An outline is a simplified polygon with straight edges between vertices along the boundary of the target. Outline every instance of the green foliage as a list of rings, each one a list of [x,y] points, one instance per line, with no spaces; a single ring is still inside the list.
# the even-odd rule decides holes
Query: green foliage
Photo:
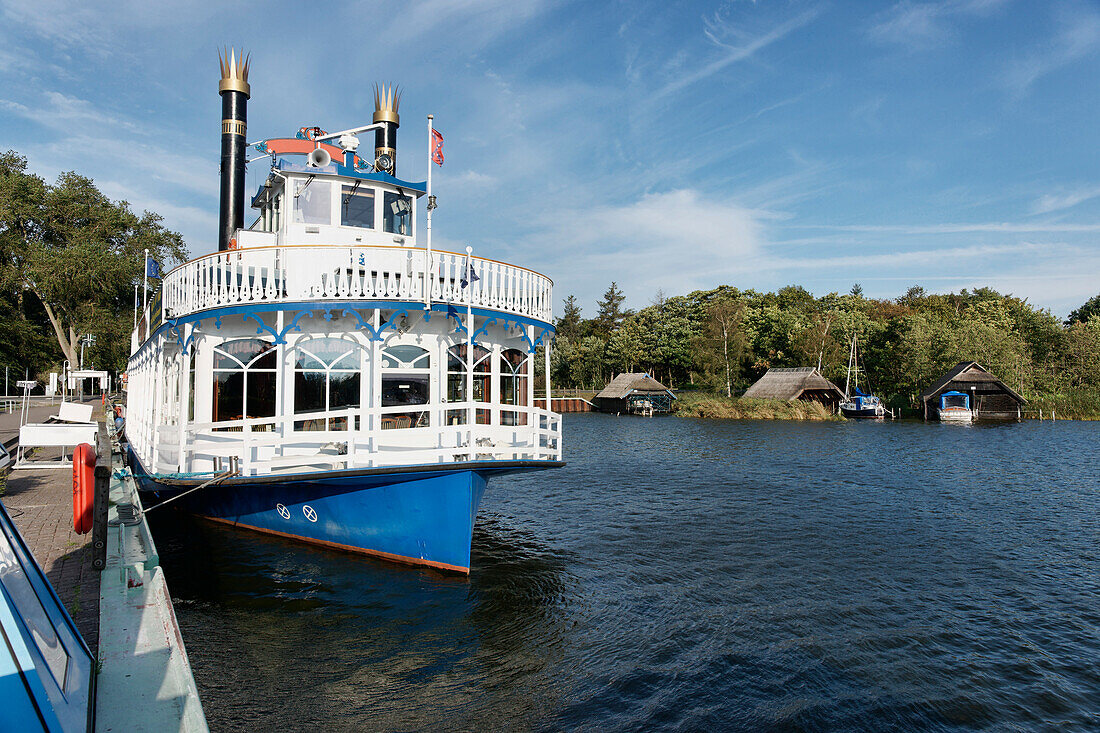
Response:
[[[59,362],[65,358],[77,364],[79,350],[78,339],[83,334],[96,335],[95,345],[86,351],[86,363],[94,363],[101,368],[123,369],[128,355],[128,336],[132,314],[132,287],[143,277],[144,249],[164,264],[185,260],[186,251],[180,234],[164,229],[161,216],[149,211],[137,216],[125,201],[113,202],[90,179],[72,172],[62,173],[53,186],[27,171],[26,159],[11,150],[0,157],[0,294],[15,305],[0,318],[0,333],[16,334],[18,345],[10,358],[23,363]],[[56,342],[43,353],[43,337]]]
[[[1100,315],[1100,293],[1090,299],[1084,304],[1070,313],[1064,325],[1068,326],[1078,322],[1086,322],[1095,316]]]
[[[597,335],[610,322],[605,319],[580,320],[573,326],[574,338],[557,340],[552,369],[558,386],[599,389],[619,371],[645,371],[672,387],[694,386],[730,396],[745,388],[771,367],[820,366],[823,374],[843,387],[852,335],[858,338],[861,367],[860,387],[878,394],[892,407],[917,407],[920,393],[960,361],[977,361],[1030,400],[1051,401],[1084,415],[1100,389],[1100,318],[1085,318],[1065,327],[1048,311],[1032,307],[1027,301],[986,288],[947,294],[929,294],[917,285],[895,300],[872,300],[857,292],[832,293],[816,298],[799,286],[788,286],[772,294],[723,287],[655,300],[653,304],[623,318],[604,338]]]
[[[571,340],[577,340],[581,335],[581,328],[582,322],[580,306],[577,304],[575,296],[569,295],[564,301],[564,306],[563,315],[555,322],[557,337]]]
[[[622,322],[625,315],[622,308],[625,296],[613,281],[598,304],[598,312],[591,325],[591,330],[594,335],[604,339],[608,338],[611,334]]]

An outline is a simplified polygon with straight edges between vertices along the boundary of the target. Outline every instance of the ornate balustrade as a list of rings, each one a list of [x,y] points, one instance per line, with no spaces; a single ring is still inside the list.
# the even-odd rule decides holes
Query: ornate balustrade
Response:
[[[180,462],[179,426],[161,425],[158,444],[162,470],[172,470],[181,463],[186,471],[210,471],[218,459],[237,458],[243,476],[261,475],[273,472],[385,466],[441,464],[469,461],[520,460],[562,460],[561,416],[537,407],[492,404],[493,409],[505,408],[517,417],[518,425],[443,424],[447,413],[457,410],[470,412],[487,407],[489,403],[467,402],[423,406],[433,417],[424,427],[386,427],[386,418],[397,411],[409,412],[409,406],[394,408],[351,408],[333,411],[185,425],[183,458]],[[303,423],[330,424],[334,420],[340,421],[338,429],[302,430]]]
[[[163,315],[168,320],[215,307],[288,301],[362,300],[426,302],[430,286],[430,302],[488,308],[548,322],[552,320],[552,280],[531,270],[481,258],[459,254],[434,250],[429,258],[425,249],[378,246],[305,246],[236,249],[201,257],[174,268],[163,281]],[[476,277],[469,277],[468,267]]]

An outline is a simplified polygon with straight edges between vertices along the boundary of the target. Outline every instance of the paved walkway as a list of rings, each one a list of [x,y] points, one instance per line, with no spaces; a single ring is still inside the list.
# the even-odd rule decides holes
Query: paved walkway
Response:
[[[91,534],[79,535],[72,531],[72,470],[34,468],[10,472],[3,483],[0,498],[38,563],[42,566],[54,589],[70,614],[93,654],[97,654],[99,621],[100,573],[92,568]],[[6,429],[16,436],[18,431],[18,412],[14,416],[0,415],[0,437]],[[56,413],[56,405],[37,408],[45,413],[39,418],[32,412],[31,421],[37,421]],[[8,427],[8,417],[14,417],[14,426]]]

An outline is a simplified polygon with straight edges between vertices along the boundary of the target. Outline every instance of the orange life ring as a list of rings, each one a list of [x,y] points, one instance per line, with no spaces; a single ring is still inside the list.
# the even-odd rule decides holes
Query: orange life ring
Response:
[[[92,528],[92,520],[94,496],[94,469],[97,461],[97,457],[94,447],[89,444],[85,443],[77,446],[73,453],[73,530],[79,534],[87,534]]]

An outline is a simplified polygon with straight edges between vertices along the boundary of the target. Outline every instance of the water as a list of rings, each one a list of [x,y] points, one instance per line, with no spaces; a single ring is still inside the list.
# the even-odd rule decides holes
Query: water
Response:
[[[473,540],[473,572],[468,580],[409,570],[164,513],[153,526],[207,716],[214,730],[971,730],[1100,729],[1100,494],[1096,470],[1100,424],[1071,422],[952,426],[911,423],[806,423],[569,415],[566,419],[567,468],[490,482]]]

